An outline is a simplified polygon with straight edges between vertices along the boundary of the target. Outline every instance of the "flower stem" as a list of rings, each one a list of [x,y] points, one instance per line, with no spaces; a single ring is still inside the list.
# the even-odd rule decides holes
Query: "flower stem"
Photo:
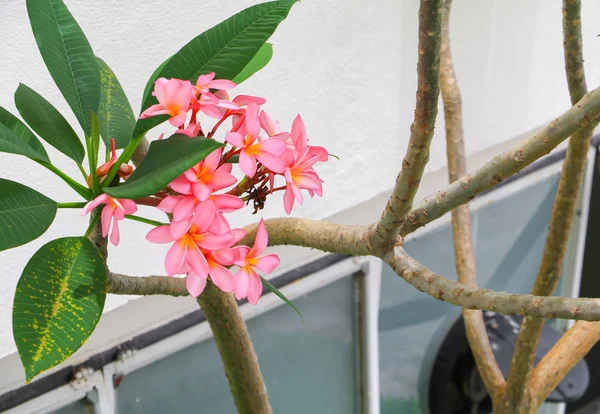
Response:
[[[90,220],[89,226],[88,227],[84,235],[84,237],[89,237],[97,223],[99,222],[101,216],[98,213],[92,212],[92,217]]]
[[[53,172],[62,179],[75,191],[85,199],[90,201],[91,197],[91,193],[89,189],[74,180],[62,171],[50,163],[43,161],[37,160],[33,160],[43,166],[49,170]]]
[[[102,183],[102,187],[108,186],[112,181],[117,174],[121,165],[129,162],[139,144],[143,141],[145,137],[145,132],[131,141],[120,155],[115,163],[112,167]]]
[[[58,208],[82,208],[87,204],[84,202],[69,202],[65,203],[57,203]]]
[[[125,218],[135,221],[141,222],[144,223],[155,226],[159,226],[168,225],[168,223],[165,223],[145,218],[133,215],[125,215]]]
[[[86,180],[87,182],[88,175],[85,170],[82,164],[81,163],[77,163],[77,165],[85,181]]]

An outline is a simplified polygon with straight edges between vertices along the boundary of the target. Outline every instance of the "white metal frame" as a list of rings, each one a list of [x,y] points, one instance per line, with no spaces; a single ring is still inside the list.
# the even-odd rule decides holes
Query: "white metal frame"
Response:
[[[101,413],[112,413],[113,411],[107,399],[108,394],[105,389],[105,385],[102,372],[98,371],[84,372],[87,370],[82,370],[76,375],[76,379],[69,383],[21,404],[4,412],[6,414],[41,414],[50,413],[73,403],[84,399],[92,392],[96,391],[98,399],[93,402],[94,412]]]

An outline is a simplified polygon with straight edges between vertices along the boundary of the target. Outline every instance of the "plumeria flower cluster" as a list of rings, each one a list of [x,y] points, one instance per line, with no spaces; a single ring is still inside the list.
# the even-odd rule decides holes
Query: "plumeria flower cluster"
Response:
[[[290,132],[285,132],[261,107],[267,100],[258,96],[240,95],[230,100],[229,91],[236,86],[232,81],[215,79],[215,72],[199,76],[195,84],[187,80],[159,78],[155,83],[153,94],[158,102],[140,114],[140,119],[166,114],[177,134],[212,139],[227,124],[231,125],[222,135],[223,147],[216,150],[174,180],[165,188],[147,200],[133,200],[117,199],[104,194],[91,201],[83,210],[83,215],[103,204],[101,213],[102,233],[106,238],[112,226],[110,241],[117,246],[119,239],[118,221],[135,212],[138,204],[152,205],[169,215],[170,224],[156,227],[145,238],[152,243],[172,243],[165,258],[165,268],[168,275],[186,275],[186,288],[194,298],[202,293],[208,279],[225,292],[234,292],[237,299],[247,298],[249,302],[256,304],[262,292],[262,283],[258,272],[271,273],[279,264],[279,258],[273,254],[262,255],[269,242],[263,219],[259,223],[253,248],[237,244],[246,236],[243,229],[231,228],[226,215],[242,208],[252,202],[254,213],[263,208],[266,200],[273,193],[283,191],[283,202],[286,213],[290,214],[295,203],[303,204],[305,193],[310,197],[323,195],[322,181],[315,170],[314,164],[328,160],[329,154],[325,148],[310,145],[302,118],[298,115],[293,121]],[[112,160],[97,170],[101,180],[117,158],[113,151]],[[240,180],[232,173],[236,164],[244,175]],[[119,174],[125,180],[131,172],[126,165]],[[235,274],[229,269],[233,265],[239,267]],[[208,121],[214,119],[210,130]]]

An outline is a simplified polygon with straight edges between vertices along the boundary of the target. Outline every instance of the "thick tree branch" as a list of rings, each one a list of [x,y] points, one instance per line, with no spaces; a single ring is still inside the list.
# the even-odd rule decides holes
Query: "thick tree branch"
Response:
[[[535,391],[531,404],[532,408],[539,407],[563,379],[566,374],[587,354],[600,338],[600,322],[593,322],[579,321],[566,332],[546,355],[542,358],[531,374],[529,382],[529,388]]]
[[[574,133],[587,125],[592,129],[598,124],[600,111],[600,87],[586,95],[571,108],[549,124],[540,132],[532,136],[516,148],[495,157],[483,167],[425,198],[416,205],[407,216],[400,230],[400,234],[404,236],[433,221],[459,205],[466,203],[482,192],[496,185],[548,153]]]
[[[439,68],[441,33],[441,12],[442,0],[421,0],[419,12],[419,29],[418,62],[417,66],[418,82],[414,122],[411,126],[411,132],[407,151],[402,164],[402,168],[397,177],[395,187],[390,197],[380,220],[377,224],[370,238],[370,245],[377,250],[382,250],[392,244],[398,233],[398,229],[404,220],[411,207],[422,177],[425,166],[429,158],[429,150],[434,131],[435,121],[437,115],[439,88]]]
[[[384,255],[382,259],[395,270],[397,274],[417,289],[437,299],[459,306],[470,309],[487,310],[505,314],[516,314],[533,316],[550,319],[572,319],[594,321],[600,320],[600,299],[589,298],[571,298],[548,296],[537,296],[529,294],[514,294],[471,287],[445,278],[431,271],[406,253],[402,247],[395,247]]]
[[[442,23],[442,36],[440,78],[440,84],[444,107],[447,147],[448,169],[450,182],[455,181],[466,175],[467,170],[463,127],[462,104],[461,95],[453,65],[450,45],[449,24],[452,0],[444,0]],[[477,366],[484,383],[494,402],[499,401],[505,386],[505,380],[495,358],[489,339],[481,311],[469,309],[462,310],[468,340]],[[458,207],[452,211],[452,226],[457,273],[459,282],[471,287],[477,287],[474,248],[472,238],[472,225],[469,207],[465,204]]]
[[[368,226],[346,225],[306,219],[286,218],[266,219],[265,225],[269,238],[269,246],[286,245],[293,245],[313,248],[324,251],[360,256],[373,254],[367,245],[368,231]],[[251,246],[256,235],[257,223],[244,227],[247,232],[246,236],[241,240],[239,244]]]
[[[204,291],[198,298],[198,302],[207,319],[213,333],[217,347],[221,356],[225,372],[239,414],[268,414],[272,413],[268,398],[267,392],[254,349],[244,321],[233,294],[223,292],[210,282],[208,282]]]
[[[137,277],[113,273],[109,273],[107,291],[112,294],[131,295],[157,295],[155,294],[174,296],[190,296],[185,285],[185,279],[165,276],[153,276]]]
[[[542,260],[532,293],[536,295],[551,295],[554,291],[561,275],[574,213],[584,174],[587,155],[592,137],[593,127],[589,125],[576,132],[570,139],[552,212]],[[526,317],[523,321],[513,356],[504,404],[508,412],[512,412],[517,408],[524,409],[532,399],[536,399],[536,390],[526,386],[535,361],[535,354],[544,323],[543,319]],[[581,2],[573,0],[563,0],[563,29],[566,72],[572,104],[579,101],[587,91],[583,65],[581,31]],[[538,407],[531,404],[531,410]]]

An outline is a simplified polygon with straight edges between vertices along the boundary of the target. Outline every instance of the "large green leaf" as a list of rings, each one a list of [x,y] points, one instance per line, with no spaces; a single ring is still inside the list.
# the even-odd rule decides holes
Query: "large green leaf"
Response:
[[[152,195],[163,188],[180,175],[201,161],[208,155],[218,148],[225,145],[212,139],[202,138],[191,138],[185,135],[176,134],[167,139],[152,142],[145,158],[142,163],[134,172],[124,184],[116,187],[108,187],[104,189],[106,193],[114,197],[133,199]]]
[[[45,150],[42,144],[29,128],[20,120],[8,111],[0,106],[0,124],[4,125],[20,138],[30,147],[41,155],[43,160],[49,162],[49,159]]]
[[[15,104],[19,112],[23,118],[40,137],[61,152],[77,162],[82,163],[85,153],[84,148],[79,138],[73,129],[67,121],[53,105],[36,92],[24,84],[20,84],[15,93]]]
[[[42,235],[52,223],[55,217],[57,209],[57,203],[40,193],[24,185],[0,178],[0,251],[26,244]]]
[[[45,151],[43,152],[26,141],[2,123],[0,123],[0,152],[10,153],[23,155],[36,160],[44,161],[49,163],[50,161]]]
[[[271,59],[273,55],[273,45],[270,43],[265,43],[260,49],[257,53],[252,59],[240,73],[234,77],[233,82],[239,84],[243,82],[259,71],[266,66]]]
[[[13,334],[26,374],[26,381],[30,382],[35,376],[65,360],[81,347],[93,331],[102,313],[106,297],[107,269],[99,250],[85,237],[69,237],[51,241],[39,249],[28,262],[17,285],[13,306]]]
[[[136,122],[135,116],[132,108],[122,87],[113,71],[110,68],[102,59],[98,58],[98,62],[101,78],[102,91],[98,114],[100,125],[101,135],[106,146],[110,149],[110,140],[112,137],[115,141],[116,148],[124,148],[131,140]]]
[[[91,124],[91,112],[98,112],[101,92],[99,71],[96,58],[89,43],[82,30],[62,0],[27,0],[27,9],[34,36],[44,61],[53,79],[73,111],[84,131],[89,135]]]
[[[156,79],[160,77],[186,79],[195,82],[199,75],[215,71],[217,79],[234,79],[250,62],[273,33],[281,21],[285,19],[296,0],[280,0],[260,4],[247,8],[196,37],[161,65],[161,69],[155,71],[146,86],[143,99],[142,110],[146,109],[158,101],[151,94]],[[133,136],[138,136],[164,121],[166,117],[162,116],[138,120]]]

